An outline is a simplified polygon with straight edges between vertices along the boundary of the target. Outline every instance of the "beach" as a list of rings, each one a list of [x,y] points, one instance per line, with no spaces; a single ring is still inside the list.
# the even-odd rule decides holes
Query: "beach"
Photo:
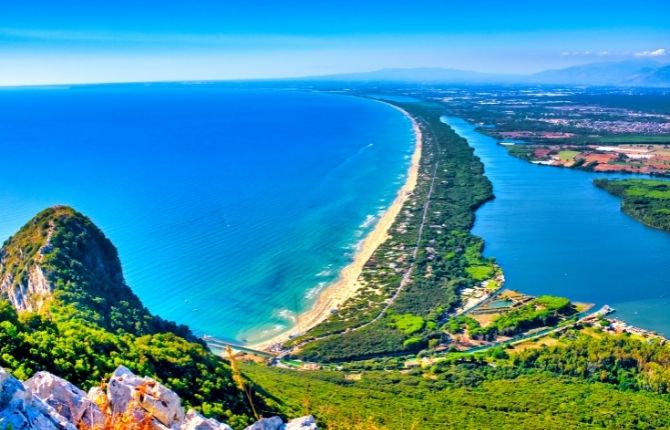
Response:
[[[337,280],[329,285],[321,291],[312,307],[298,316],[294,325],[287,330],[276,335],[269,339],[247,346],[259,350],[266,350],[276,345],[286,341],[291,337],[304,333],[329,317],[333,311],[348,299],[355,295],[361,286],[358,280],[364,266],[379,246],[386,241],[389,236],[389,231],[407,199],[412,193],[417,184],[423,139],[421,129],[416,121],[409,113],[394,105],[380,101],[400,111],[411,121],[415,138],[415,148],[412,155],[405,182],[398,192],[393,202],[377,221],[373,229],[359,244],[352,262],[342,269]]]

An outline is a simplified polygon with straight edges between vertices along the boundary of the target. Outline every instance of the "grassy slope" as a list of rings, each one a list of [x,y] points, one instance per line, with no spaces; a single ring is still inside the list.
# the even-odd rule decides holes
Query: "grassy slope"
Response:
[[[606,384],[586,382],[575,378],[551,376],[539,374],[521,376],[515,379],[493,379],[473,388],[461,387],[436,388],[419,376],[384,372],[365,372],[360,381],[345,381],[342,373],[284,371],[255,365],[245,365],[243,370],[253,381],[282,400],[277,402],[277,408],[290,415],[313,413],[329,429],[416,429],[467,428],[471,429],[500,428],[518,429],[527,428],[557,429],[576,428],[657,428],[670,426],[670,418],[667,414],[669,403],[662,396],[636,392],[622,392]]]

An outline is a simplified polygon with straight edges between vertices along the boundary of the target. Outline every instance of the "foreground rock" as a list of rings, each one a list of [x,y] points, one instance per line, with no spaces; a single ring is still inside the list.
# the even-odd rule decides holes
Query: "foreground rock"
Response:
[[[302,417],[294,419],[288,422],[282,430],[318,430],[315,418],[310,415],[308,416]]]
[[[45,403],[35,396],[19,381],[0,367],[0,428],[4,429],[21,430],[35,429],[46,430],[76,430],[74,424],[68,421]]]
[[[87,393],[65,380],[47,372],[38,372],[24,384],[0,367],[0,429],[27,430],[127,429],[178,430],[233,430],[229,425],[204,417],[193,410],[185,411],[177,394],[151,378],[137,376],[121,365],[112,375],[105,389],[94,387]],[[263,418],[245,430],[318,430],[312,415],[292,420],[285,425],[280,417]]]

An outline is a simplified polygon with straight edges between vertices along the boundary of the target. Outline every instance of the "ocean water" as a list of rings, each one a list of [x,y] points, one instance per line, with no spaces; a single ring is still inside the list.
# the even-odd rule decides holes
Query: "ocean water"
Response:
[[[5,240],[40,209],[56,204],[69,204],[92,218],[118,247],[128,284],[154,313],[191,326],[196,332],[239,342],[260,340],[290,325],[295,314],[311,305],[321,288],[336,279],[339,270],[351,260],[355,247],[393,199],[404,180],[415,142],[409,120],[395,109],[375,101],[341,95],[268,89],[230,88],[217,85],[122,85],[0,89],[0,239]]]
[[[496,258],[505,272],[508,287],[532,294],[552,294],[565,296],[575,300],[616,307],[616,316],[633,324],[670,335],[670,233],[647,227],[621,212],[619,199],[595,187],[591,182],[596,178],[631,177],[534,165],[508,155],[506,150],[495,139],[478,133],[472,124],[458,118],[446,117],[442,119],[468,141],[485,165],[485,174],[492,181],[496,198],[478,210],[473,232],[485,240],[485,254]]]

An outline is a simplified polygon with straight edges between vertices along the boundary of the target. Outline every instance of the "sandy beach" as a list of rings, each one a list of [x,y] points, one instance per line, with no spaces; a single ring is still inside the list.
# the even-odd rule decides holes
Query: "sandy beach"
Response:
[[[386,103],[400,111],[411,120],[416,142],[405,184],[401,188],[390,206],[378,220],[373,229],[359,244],[357,251],[352,262],[341,271],[338,279],[326,287],[319,295],[312,308],[300,314],[295,325],[288,330],[280,333],[265,341],[247,346],[259,350],[266,350],[289,339],[290,336],[304,333],[330,316],[331,311],[356,294],[360,286],[358,279],[363,268],[374,252],[388,237],[388,233],[402,207],[415,188],[417,182],[423,141],[421,129],[415,119],[405,111],[397,106]]]

